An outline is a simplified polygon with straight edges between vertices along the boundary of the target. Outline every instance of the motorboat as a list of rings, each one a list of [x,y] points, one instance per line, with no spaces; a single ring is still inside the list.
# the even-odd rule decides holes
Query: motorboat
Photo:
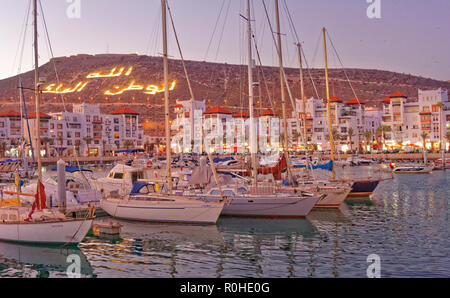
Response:
[[[92,204],[97,206],[102,198],[101,192],[92,187],[89,182],[89,177],[83,176],[87,173],[92,171],[81,168],[69,166],[65,166],[66,176],[66,206],[68,207]],[[43,180],[47,196],[50,198],[50,207],[57,207],[59,202],[58,195],[58,179],[57,175],[50,172]],[[35,181],[22,187],[22,192],[25,193],[33,193],[37,186],[37,182]],[[29,197],[25,196],[19,196],[21,201],[24,202],[29,201]],[[52,171],[56,171],[55,167]]]
[[[398,174],[427,174],[432,172],[433,168],[433,167],[422,165],[405,165],[401,166],[398,166],[393,169],[392,172]]]
[[[112,168],[105,177],[99,178],[94,178],[90,179],[90,182],[94,188],[101,192],[103,196],[108,196],[112,192],[119,191],[119,196],[125,196],[129,194],[132,189],[134,183],[140,180],[151,180],[155,182],[166,182],[167,176],[164,169],[149,168],[138,166],[133,166],[122,164],[118,164]],[[181,188],[187,185],[188,180],[192,171],[188,168],[175,168],[171,174],[171,178],[176,188]]]

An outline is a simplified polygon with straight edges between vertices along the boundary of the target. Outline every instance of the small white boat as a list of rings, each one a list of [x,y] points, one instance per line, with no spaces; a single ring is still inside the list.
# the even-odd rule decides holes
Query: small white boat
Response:
[[[420,165],[404,165],[406,166],[401,166],[395,167],[392,171],[393,173],[400,174],[424,174],[431,173],[433,169],[432,167]]]
[[[154,222],[193,223],[194,224],[215,224],[224,206],[224,202],[206,202],[187,198],[183,196],[175,195],[166,195],[156,192],[154,185],[141,181],[135,183],[130,194],[126,196],[119,196],[118,193],[111,192],[109,196],[101,201],[100,205],[102,209],[110,215],[117,218],[131,220]]]

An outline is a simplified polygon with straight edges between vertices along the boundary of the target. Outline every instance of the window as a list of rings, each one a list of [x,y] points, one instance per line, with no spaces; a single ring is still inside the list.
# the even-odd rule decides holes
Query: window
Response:
[[[112,178],[117,179],[123,179],[124,175],[124,173],[116,172],[115,174],[114,172],[114,177]]]
[[[78,138],[80,137],[80,132],[75,132],[75,137]]]
[[[57,129],[62,129],[62,127],[63,129],[62,124],[57,124]]]

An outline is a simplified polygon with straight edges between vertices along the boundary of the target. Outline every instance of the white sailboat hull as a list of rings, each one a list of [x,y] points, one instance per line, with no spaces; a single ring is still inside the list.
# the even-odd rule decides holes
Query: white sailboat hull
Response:
[[[0,223],[0,240],[7,241],[30,243],[64,244],[76,244],[82,241],[91,228],[92,219],[76,219],[72,220],[47,222],[22,222]]]
[[[100,204],[103,210],[113,217],[130,220],[154,222],[194,223],[195,224],[215,224],[224,206],[224,203],[214,202],[209,203],[200,201],[186,199],[176,203],[172,202],[157,201],[155,202],[114,199],[103,199]]]
[[[320,188],[320,192],[324,194],[326,194],[327,195],[316,203],[315,207],[322,208],[338,208],[343,203],[350,192],[351,188],[341,189],[334,189]]]
[[[231,203],[225,205],[222,212],[222,215],[231,216],[256,217],[279,217],[300,218],[305,217],[311,211],[315,204],[319,201],[319,197],[278,197],[271,196],[273,197],[236,197],[232,199]]]

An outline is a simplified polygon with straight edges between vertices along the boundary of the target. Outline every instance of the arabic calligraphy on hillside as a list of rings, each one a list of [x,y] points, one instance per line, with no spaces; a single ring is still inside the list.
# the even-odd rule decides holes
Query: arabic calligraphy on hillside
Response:
[[[155,84],[138,84],[135,80],[131,80],[129,84],[123,86],[117,85],[112,86],[114,87],[103,91],[104,94],[113,96],[122,94],[128,91],[141,91],[145,94],[155,95],[155,94],[165,92],[165,86],[163,85],[160,86]],[[79,81],[76,85],[69,87],[66,86],[62,83],[54,83],[50,84],[44,88],[42,92],[44,93],[65,94],[70,93],[81,92],[89,83],[89,81]],[[112,68],[109,72],[103,73],[99,71],[92,72],[86,75],[86,79],[102,79],[115,78],[123,76],[125,77],[130,76],[133,70],[133,67],[121,67],[117,66]],[[175,80],[170,83],[169,90],[174,90],[176,86],[176,82]]]

